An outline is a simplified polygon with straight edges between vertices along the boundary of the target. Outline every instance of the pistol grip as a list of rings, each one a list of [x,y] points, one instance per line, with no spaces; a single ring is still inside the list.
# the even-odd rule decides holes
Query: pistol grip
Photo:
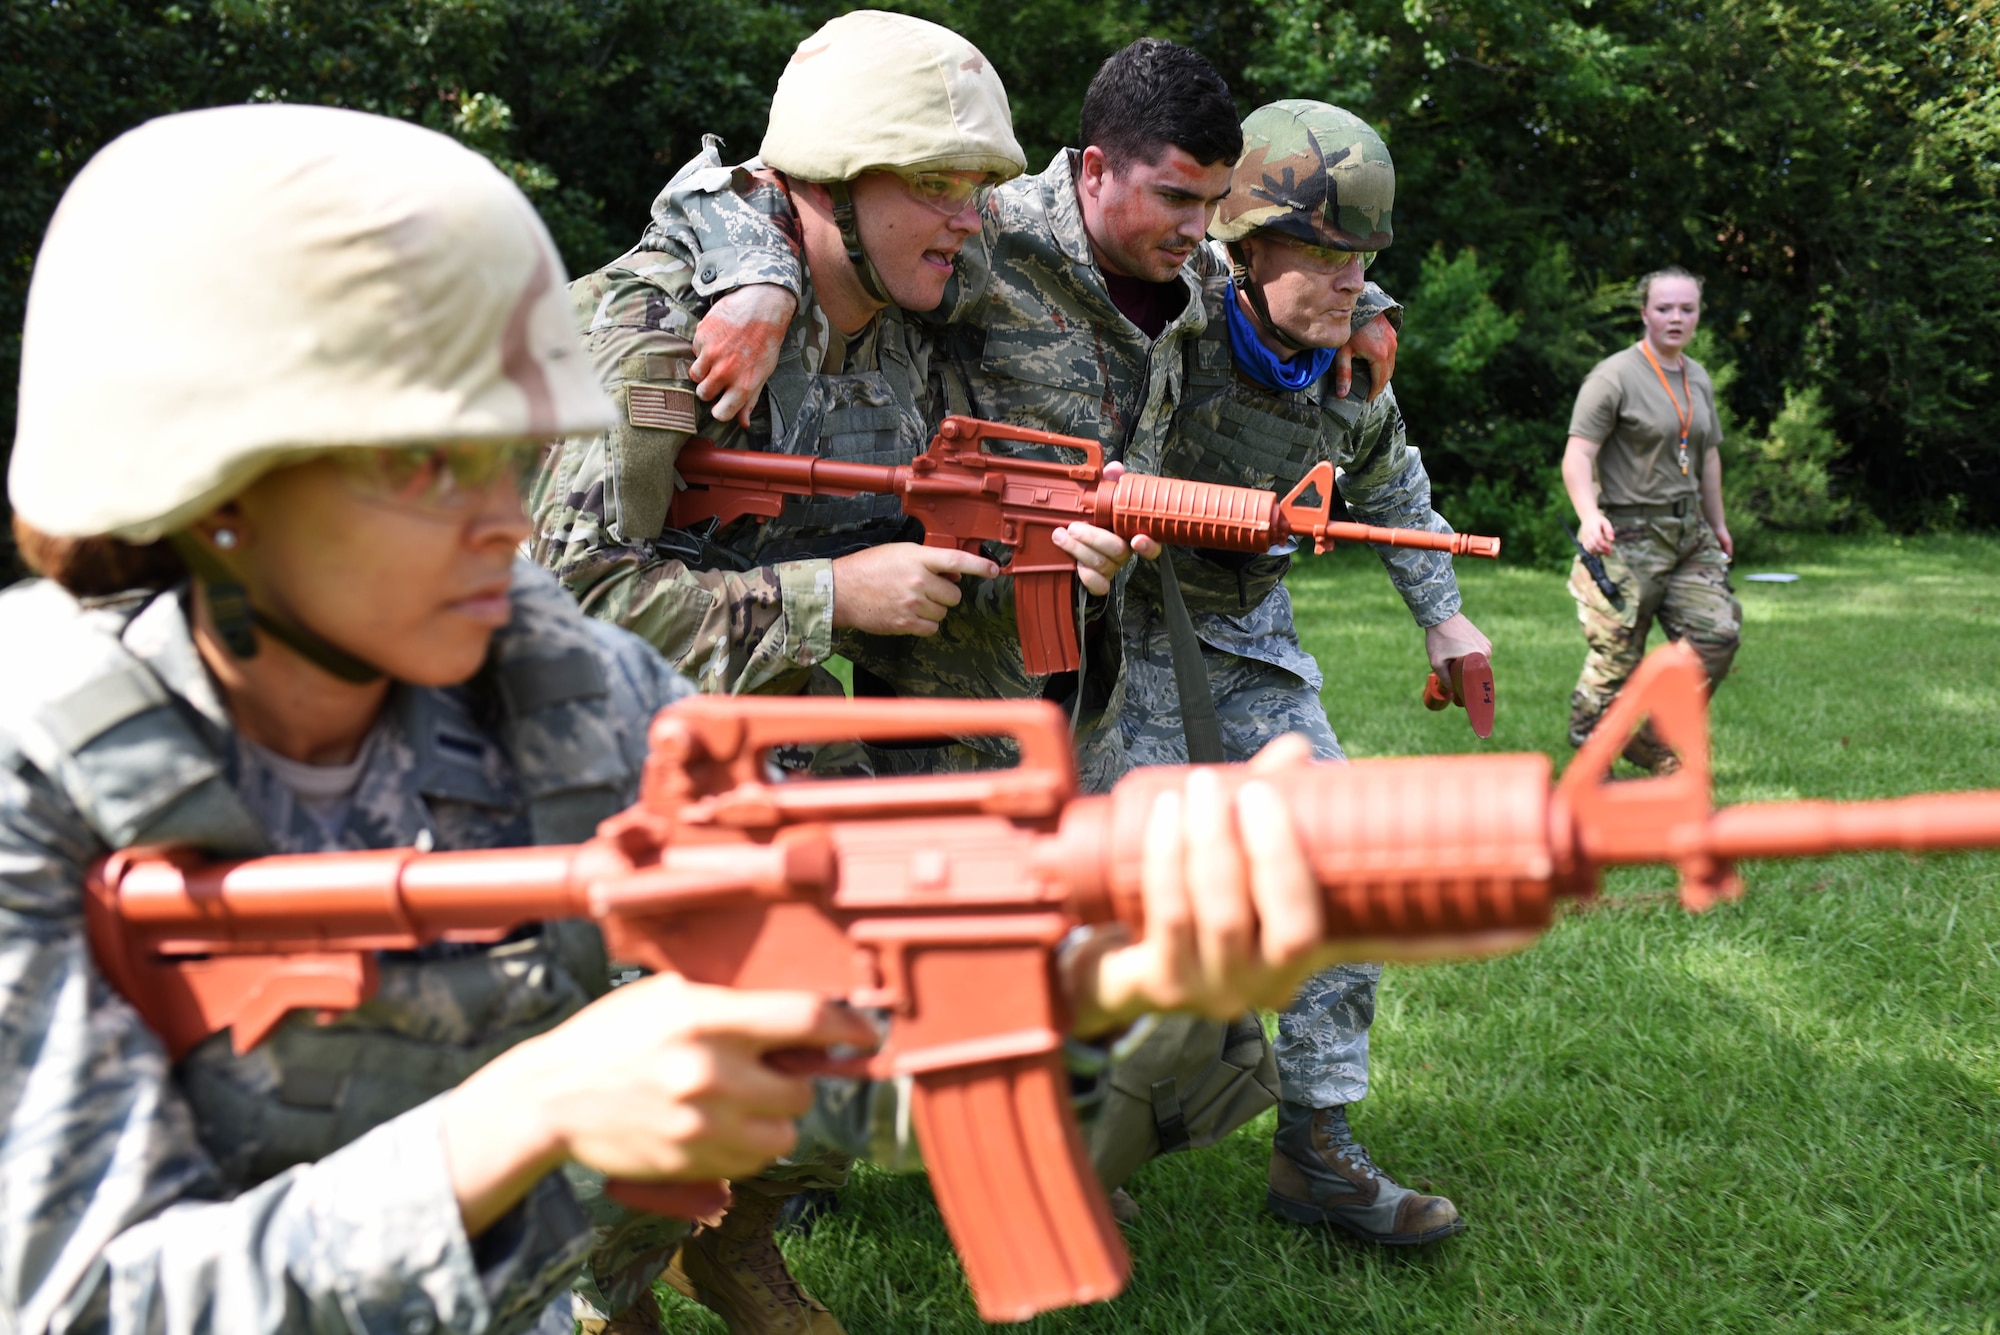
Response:
[[[1108,1299],[1122,1291],[1131,1262],[1069,1108],[1068,1082],[1059,1053],[1051,1052],[919,1073],[912,1089],[912,1114],[937,1203],[963,1264],[982,1320],[1016,1323],[1053,1308]]]
[[[1026,671],[1038,675],[1076,671],[1081,661],[1080,646],[1072,603],[1075,576],[1071,571],[1035,571],[1014,576],[1017,627]]]

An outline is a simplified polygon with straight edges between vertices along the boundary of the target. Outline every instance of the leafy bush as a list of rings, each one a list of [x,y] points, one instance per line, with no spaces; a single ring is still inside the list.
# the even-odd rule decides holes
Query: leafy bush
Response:
[[[1739,558],[1768,546],[1771,532],[1816,532],[1843,525],[1857,515],[1852,499],[1841,494],[1834,474],[1847,450],[1831,426],[1832,415],[1818,386],[1786,386],[1783,407],[1761,434],[1740,423],[1729,405],[1729,393],[1741,374],[1733,355],[1708,327],[1699,330],[1689,352],[1707,370],[1716,389],[1724,441],[1721,451],[1725,509]]]

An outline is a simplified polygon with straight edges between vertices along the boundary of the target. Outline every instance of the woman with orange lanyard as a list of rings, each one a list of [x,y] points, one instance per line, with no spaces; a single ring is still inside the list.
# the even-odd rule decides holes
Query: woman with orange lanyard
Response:
[[[1728,672],[1740,640],[1741,610],[1727,580],[1733,545],[1725,520],[1718,449],[1722,436],[1709,375],[1684,351],[1699,324],[1701,281],[1682,268],[1668,268],[1648,275],[1638,286],[1645,335],[1640,342],[1603,360],[1590,373],[1577,397],[1562,465],[1565,486],[1578,518],[1578,539],[1585,550],[1600,556],[1617,596],[1608,596],[1578,559],[1569,581],[1590,650],[1572,698],[1569,741],[1580,747],[1640,660],[1655,617],[1670,639],[1684,641],[1700,655],[1712,690]],[[1649,772],[1672,772],[1679,763],[1647,728],[1625,746],[1624,757]]]

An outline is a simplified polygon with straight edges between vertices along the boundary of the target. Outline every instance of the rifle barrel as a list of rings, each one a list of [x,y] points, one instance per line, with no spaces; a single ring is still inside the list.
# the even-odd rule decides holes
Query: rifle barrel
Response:
[[[1710,820],[1710,847],[1715,856],[1728,860],[1809,857],[1841,852],[1882,851],[1926,852],[1939,850],[2000,847],[2000,790],[1922,795],[1897,799],[1854,802],[1807,801],[1740,805],[1719,810]]]
[[[1453,554],[1497,558],[1501,548],[1501,539],[1473,534],[1432,532],[1428,530],[1389,528],[1350,523],[1330,523],[1325,526],[1325,538],[1335,541],[1360,542],[1382,545],[1449,552]]]

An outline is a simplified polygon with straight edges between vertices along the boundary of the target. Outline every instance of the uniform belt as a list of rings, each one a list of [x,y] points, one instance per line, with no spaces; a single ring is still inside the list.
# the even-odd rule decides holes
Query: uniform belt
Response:
[[[1698,499],[1689,495],[1672,502],[1641,504],[1608,504],[1601,506],[1602,513],[1614,517],[1684,517],[1693,511]]]

